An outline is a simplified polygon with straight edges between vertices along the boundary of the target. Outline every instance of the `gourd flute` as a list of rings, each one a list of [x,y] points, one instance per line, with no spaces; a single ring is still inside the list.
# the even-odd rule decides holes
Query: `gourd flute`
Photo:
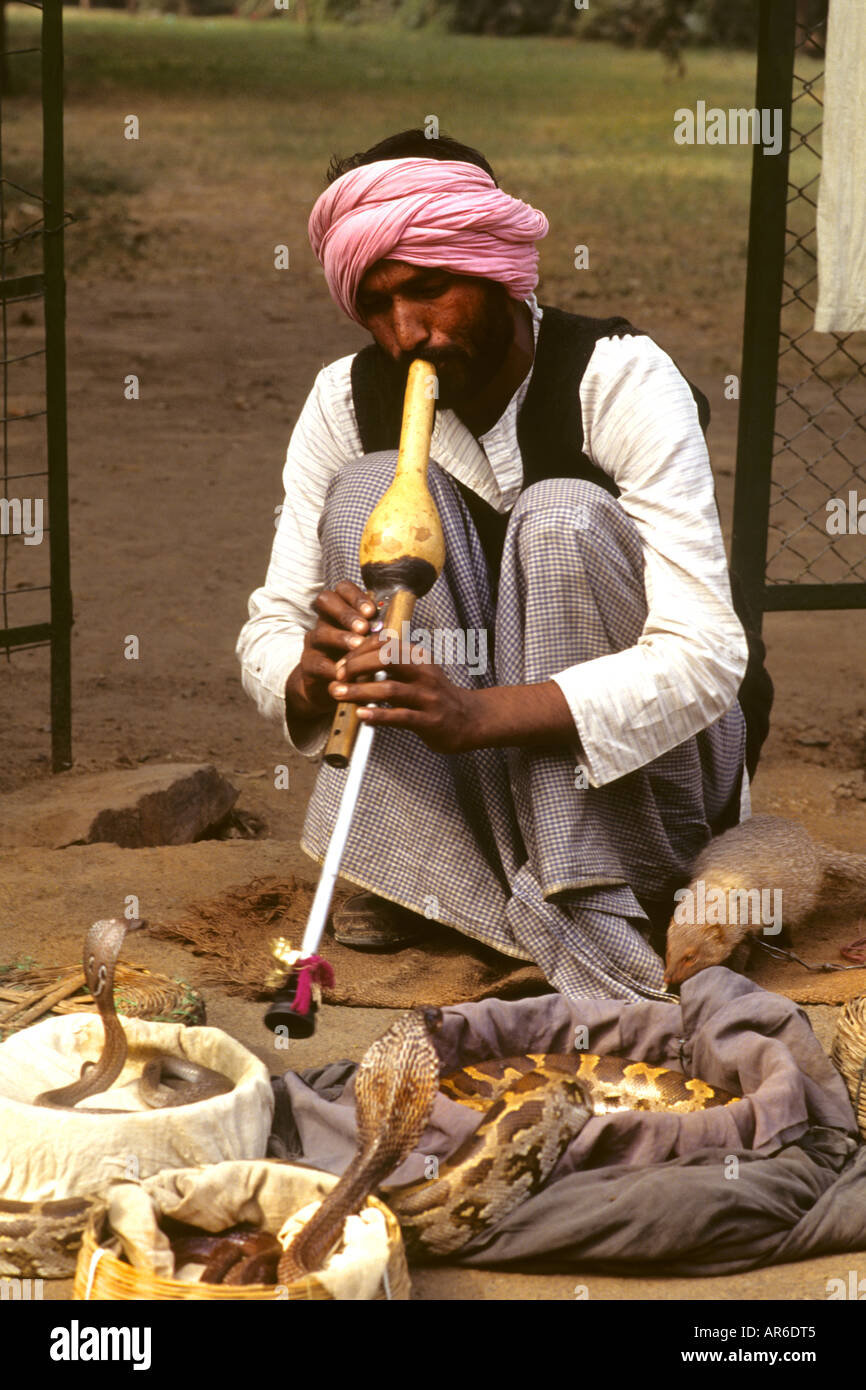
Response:
[[[366,522],[360,545],[361,576],[370,596],[385,629],[401,634],[412,616],[417,600],[429,591],[444,566],[445,552],[441,521],[427,483],[427,475],[438,379],[433,365],[418,358],[410,364],[404,399],[399,449],[394,479]],[[349,701],[338,703],[323,760],[331,766],[349,770],[299,952],[286,987],[280,990],[264,1019],[268,1027],[286,1026],[291,1037],[308,1037],[315,1031],[315,1008],[312,997],[312,984],[332,979],[331,967],[316,954],[326,925],[334,888],[351,826],[374,735],[374,726],[358,719],[358,705]]]

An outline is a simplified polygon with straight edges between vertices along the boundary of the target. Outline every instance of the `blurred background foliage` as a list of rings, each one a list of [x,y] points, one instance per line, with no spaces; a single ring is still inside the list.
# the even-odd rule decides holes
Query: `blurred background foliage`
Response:
[[[395,22],[414,29],[432,25],[456,33],[503,36],[546,35],[613,42],[627,47],[656,48],[677,61],[682,49],[693,46],[754,47],[757,33],[758,0],[102,0],[101,7],[149,13],[172,13],[184,16],[240,15],[247,18],[297,20],[314,27],[317,21],[341,21],[352,24]],[[827,0],[798,0],[799,22],[809,26],[820,23],[826,16]],[[89,9],[88,0],[66,0]]]

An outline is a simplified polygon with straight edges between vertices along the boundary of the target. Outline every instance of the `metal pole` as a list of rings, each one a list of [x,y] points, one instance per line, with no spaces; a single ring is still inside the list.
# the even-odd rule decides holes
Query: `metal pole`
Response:
[[[783,143],[778,155],[765,155],[759,143],[754,148],[752,175],[741,384],[734,504],[731,568],[737,574],[759,627],[763,614],[778,369],[780,320],[786,247],[786,225],[795,40],[796,0],[760,0],[757,74],[755,105],[759,111],[782,109]]]
[[[64,244],[63,83],[62,5],[59,0],[45,0],[42,13],[43,199],[44,312],[46,343],[46,429],[50,526],[51,648],[51,689],[52,767],[56,773],[71,766],[71,628],[73,623],[70,568],[67,450]]]

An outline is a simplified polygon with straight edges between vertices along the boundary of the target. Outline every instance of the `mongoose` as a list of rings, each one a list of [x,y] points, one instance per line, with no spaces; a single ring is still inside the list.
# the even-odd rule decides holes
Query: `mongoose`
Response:
[[[690,885],[676,894],[677,905],[668,928],[665,983],[678,985],[703,969],[726,961],[740,945],[761,934],[771,941],[785,930],[798,926],[821,901],[831,908],[848,904],[866,907],[866,856],[851,854],[814,842],[803,826],[785,818],[758,814],[710,841],[694,862]],[[739,953],[744,964],[748,951]]]

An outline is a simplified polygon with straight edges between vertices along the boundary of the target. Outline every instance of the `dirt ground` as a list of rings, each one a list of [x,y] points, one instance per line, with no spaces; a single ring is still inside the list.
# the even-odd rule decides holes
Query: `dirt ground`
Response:
[[[76,623],[73,644],[73,769],[62,776],[150,760],[212,761],[242,788],[240,806],[265,817],[269,838],[153,851],[116,851],[97,846],[60,851],[0,850],[0,959],[26,951],[41,959],[72,959],[88,920],[118,909],[105,895],[146,883],[148,909],[156,912],[264,872],[316,872],[296,844],[315,769],[293,757],[289,790],[274,790],[273,768],[288,759],[278,731],[263,724],[242,690],[233,650],[248,595],[264,578],[287,436],[319,365],[362,345],[362,332],[339,317],[310,258],[300,255],[289,284],[261,270],[261,245],[279,239],[276,197],[251,178],[222,199],[218,187],[199,197],[195,169],[181,197],[181,173],[130,198],[130,214],[147,231],[149,255],[138,267],[133,246],[122,265],[90,263],[69,276],[68,362],[73,578]],[[778,689],[774,725],[754,790],[755,808],[794,814],[824,838],[852,850],[866,842],[866,803],[857,797],[866,763],[866,613],[768,616],[769,665]],[[842,1275],[865,1252],[722,1280],[628,1280],[576,1274],[465,1272],[449,1268],[416,1275],[415,1296],[424,1299],[568,1299],[579,1282],[600,1299],[822,1299],[828,1278]],[[694,302],[681,306],[675,282],[647,296],[639,319],[708,393],[715,414],[710,439],[725,524],[731,514],[737,406],[723,398],[723,379],[739,359],[743,301],[733,299],[721,316]],[[0,793],[49,778],[47,658],[38,651],[16,654],[2,673],[4,748],[0,771]],[[297,1045],[290,1064],[299,1067],[343,1056],[358,1057],[391,1017],[384,1011],[326,1009],[315,1039]],[[212,987],[207,990],[209,1022],[227,1029],[272,1064],[273,1042],[261,1023],[261,1006],[243,1003]],[[136,958],[160,970],[199,980],[202,964],[178,947],[137,941]],[[96,115],[72,119],[71,139],[83,143],[98,130]],[[124,401],[122,380],[129,371],[141,375],[141,398]],[[583,313],[619,313],[624,304],[581,299]],[[124,660],[125,637],[139,636],[140,660]],[[832,1011],[816,1011],[815,1020],[829,1043]]]

